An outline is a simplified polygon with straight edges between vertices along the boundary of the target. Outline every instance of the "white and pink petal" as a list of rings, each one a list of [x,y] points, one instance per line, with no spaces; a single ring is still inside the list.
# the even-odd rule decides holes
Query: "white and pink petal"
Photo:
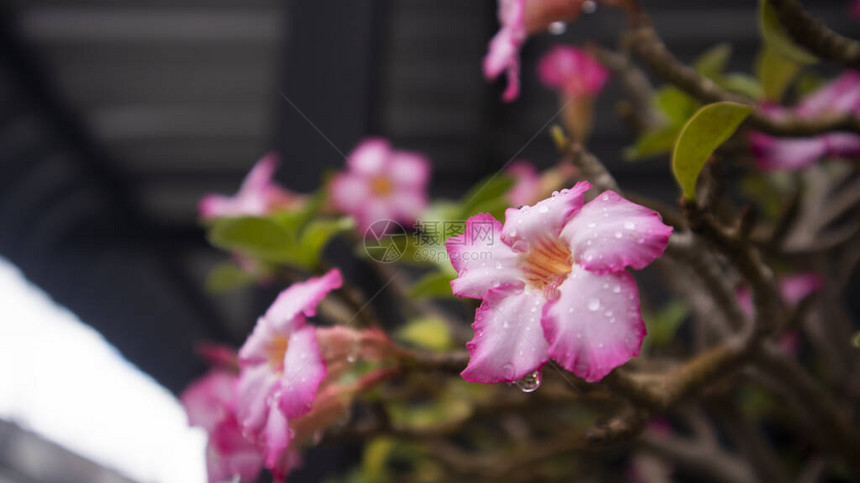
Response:
[[[612,370],[639,355],[646,330],[645,325],[641,317],[638,290],[633,277],[626,271],[604,274],[597,274],[575,266],[569,277],[559,288],[561,295],[558,300],[547,305],[544,311],[542,323],[549,344],[548,355],[569,371],[589,382],[599,381]]]
[[[605,273],[619,271],[629,266],[635,269],[642,269],[664,253],[673,228],[662,223],[659,213],[650,209],[631,202],[612,191],[606,191],[584,206],[565,226],[561,236],[568,241],[576,263],[588,270],[598,273]]]
[[[299,319],[299,316],[311,317],[315,315],[317,306],[328,293],[342,286],[342,277],[339,269],[332,269],[323,276],[311,278],[303,282],[295,283],[280,293],[276,299],[263,316],[277,333],[288,334],[297,328],[304,321]]]
[[[326,376],[326,365],[322,357],[316,336],[316,330],[309,326],[298,330],[291,335],[284,359],[284,368],[279,384],[278,405],[285,416],[291,419],[299,417],[310,411],[319,386],[322,381]]]
[[[489,290],[500,288],[510,288],[521,289],[524,285],[524,277],[518,265],[519,255],[500,239],[502,226],[491,214],[479,214],[469,218],[466,222],[465,231],[460,235],[449,238],[446,242],[446,248],[451,262],[459,276],[451,282],[452,292],[459,297],[481,298]]]
[[[517,251],[526,251],[530,243],[546,239],[548,237],[557,237],[568,222],[583,206],[585,192],[592,188],[590,183],[583,181],[576,184],[573,188],[554,193],[551,197],[540,201],[533,206],[524,206],[520,208],[508,208],[505,213],[505,220],[501,236],[502,240]]]
[[[467,345],[470,357],[469,363],[461,375],[466,381],[486,383],[505,382],[514,382],[539,369],[546,363],[548,345],[540,324],[542,310],[546,301],[540,293],[536,292],[501,290],[493,290],[486,295],[481,306],[477,310],[473,325],[474,337]]]

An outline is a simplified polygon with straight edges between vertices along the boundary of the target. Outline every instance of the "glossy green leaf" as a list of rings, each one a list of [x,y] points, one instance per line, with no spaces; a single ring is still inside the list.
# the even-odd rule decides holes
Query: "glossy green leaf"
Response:
[[[730,44],[726,43],[720,43],[709,49],[704,53],[695,61],[693,66],[697,72],[704,76],[708,77],[715,80],[721,77],[727,65],[732,53],[732,48]]]
[[[657,107],[668,119],[672,123],[680,126],[687,122],[690,116],[694,114],[701,104],[692,97],[684,92],[674,87],[662,87],[656,94],[656,103]]]
[[[726,89],[734,93],[743,95],[755,100],[764,98],[764,91],[760,82],[754,77],[744,73],[730,73],[722,76],[717,83]]]
[[[208,274],[205,285],[207,291],[213,293],[223,293],[249,285],[255,281],[255,276],[243,270],[232,262],[227,262],[215,266]]]
[[[680,127],[675,125],[669,125],[649,131],[640,136],[634,146],[625,151],[625,157],[629,160],[639,160],[648,158],[670,152],[674,146],[677,137],[680,131]]]
[[[322,251],[331,239],[338,234],[348,231],[354,228],[354,221],[350,218],[342,218],[338,219],[330,219],[316,220],[309,223],[302,231],[298,245],[298,252],[295,258],[301,265],[309,268],[313,268],[317,266],[321,257]]]
[[[422,277],[411,286],[410,293],[411,296],[417,298],[430,298],[453,297],[450,283],[457,275],[445,272],[433,272]]]
[[[244,254],[271,261],[290,261],[296,247],[295,233],[290,232],[277,223],[268,218],[246,217],[244,218],[227,218],[215,220],[209,233],[209,241],[215,246],[230,251],[236,251]]]
[[[397,338],[410,343],[415,346],[435,351],[443,351],[449,349],[453,344],[453,338],[449,327],[444,321],[433,317],[426,317],[413,320],[409,322],[397,331]]]
[[[462,197],[460,215],[463,220],[478,213],[478,208],[483,204],[506,196],[507,192],[511,189],[515,182],[514,178],[507,175],[502,174],[493,176],[480,181]]]
[[[775,52],[773,49],[766,46],[760,52],[756,62],[756,74],[762,87],[764,99],[774,102],[779,102],[782,98],[786,89],[800,70],[801,65],[794,61],[786,57]]]
[[[760,33],[767,47],[776,53],[786,58],[803,65],[810,65],[815,63],[819,60],[814,55],[804,48],[798,45],[792,40],[779,20],[771,4],[766,0],[759,0],[759,25]]]
[[[714,151],[734,133],[741,124],[753,110],[752,106],[730,102],[720,102],[707,105],[700,109],[686,124],[678,137],[672,156],[672,166],[673,172],[685,198],[689,200],[696,200],[695,188],[698,178],[703,167]]]

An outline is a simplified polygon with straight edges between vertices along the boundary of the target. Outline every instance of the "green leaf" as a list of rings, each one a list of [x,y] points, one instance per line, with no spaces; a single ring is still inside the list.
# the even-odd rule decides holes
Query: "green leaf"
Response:
[[[670,125],[651,130],[640,136],[634,146],[625,151],[625,157],[629,160],[640,160],[656,156],[661,154],[670,152],[674,146],[677,137],[680,131],[680,127],[676,125]]]
[[[709,49],[696,60],[693,66],[697,72],[704,76],[708,77],[715,80],[721,77],[731,56],[732,48],[730,44],[726,43],[720,43]]]
[[[255,281],[255,276],[243,270],[234,264],[229,262],[225,262],[214,267],[208,274],[205,284],[206,290],[212,293],[224,293],[242,287],[249,285]]]
[[[460,214],[463,220],[478,213],[477,208],[489,201],[504,197],[514,184],[515,180],[513,177],[503,174],[489,177],[479,182],[463,196],[461,203]]]
[[[764,91],[760,82],[754,77],[744,73],[730,73],[722,76],[717,83],[729,91],[746,96],[752,99],[762,99],[764,96]]]
[[[447,324],[442,320],[432,317],[426,317],[413,320],[409,322],[397,331],[397,338],[419,347],[435,351],[444,351],[452,347],[453,343],[453,337]]]
[[[787,87],[795,77],[800,70],[801,66],[800,64],[784,56],[777,53],[771,48],[766,46],[760,52],[756,62],[756,74],[762,87],[764,99],[775,102],[779,102],[782,98]]]
[[[656,94],[656,104],[658,109],[665,114],[672,124],[683,125],[696,110],[701,105],[694,98],[682,91],[674,87],[662,87]]]
[[[655,313],[643,312],[643,317],[647,324],[649,345],[664,346],[670,343],[674,338],[680,325],[686,318],[689,312],[687,307],[683,302],[675,300],[669,303]]]
[[[779,20],[771,4],[766,0],[759,0],[759,25],[760,33],[767,47],[776,53],[786,58],[803,65],[811,65],[818,61],[817,57],[804,48],[799,46],[792,40]]]
[[[295,233],[291,233],[279,224],[267,218],[246,217],[244,218],[226,218],[215,220],[209,233],[209,241],[215,246],[230,251],[236,251],[244,254],[271,261],[290,261],[296,247]]]
[[[860,332],[856,332],[852,337],[851,340],[852,346],[856,348],[860,348]]]
[[[685,198],[692,201],[696,200],[695,188],[700,173],[705,164],[715,150],[732,135],[753,110],[752,106],[730,102],[719,102],[704,106],[685,125],[678,137],[672,156],[672,166],[673,172]]]
[[[411,286],[410,295],[415,298],[430,298],[451,297],[453,296],[450,283],[456,276],[456,274],[452,275],[447,272],[433,272],[422,277]]]
[[[299,242],[299,249],[295,260],[307,268],[313,268],[318,265],[322,251],[331,239],[336,235],[350,230],[354,228],[354,221],[350,218],[342,218],[338,219],[327,219],[312,221],[307,226],[302,232]]]

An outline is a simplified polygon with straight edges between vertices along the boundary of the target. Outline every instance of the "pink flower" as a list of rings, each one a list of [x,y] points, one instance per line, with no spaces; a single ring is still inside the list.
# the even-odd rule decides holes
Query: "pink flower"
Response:
[[[292,438],[288,422],[305,414],[311,409],[318,387],[326,375],[326,365],[322,357],[314,328],[306,324],[306,318],[315,314],[316,306],[328,292],[341,286],[341,273],[335,269],[323,276],[294,284],[282,292],[263,316],[239,352],[241,372],[238,386],[240,423],[248,436],[263,448],[266,466],[271,469],[275,467],[281,454],[287,449]]]
[[[278,165],[277,156],[273,153],[269,153],[258,161],[245,178],[238,192],[232,197],[215,194],[206,195],[201,200],[198,207],[201,218],[205,220],[220,217],[258,216],[265,215],[276,209],[287,209],[300,203],[303,197],[282,188],[273,182],[272,177]]]
[[[628,201],[612,191],[606,191],[584,206],[584,193],[592,187],[588,182],[581,182],[530,207],[508,208],[503,226],[487,213],[474,216],[467,221],[465,234],[448,239],[446,247],[458,277],[450,285],[457,296],[483,299],[473,325],[475,336],[467,345],[471,360],[461,376],[469,382],[487,382],[516,381],[538,370],[551,358],[587,381],[598,381],[614,368],[639,354],[646,329],[641,317],[636,283],[625,267],[644,268],[665,251],[672,228],[663,224],[656,212]]]
[[[535,202],[540,196],[542,192],[542,184],[540,176],[534,165],[527,161],[520,160],[511,164],[504,172],[514,178],[515,182],[514,186],[510,189],[507,196],[510,202],[514,206],[520,206],[529,204]]]
[[[491,80],[495,79],[505,72],[507,77],[507,87],[503,94],[503,101],[510,102],[519,97],[520,84],[519,79],[520,65],[519,52],[527,37],[525,22],[525,14],[526,0],[499,0],[497,13],[501,28],[490,41],[488,51],[483,61],[483,72],[486,79]]]
[[[544,55],[539,62],[538,70],[541,81],[546,87],[559,91],[564,98],[587,97],[594,97],[601,91],[609,77],[609,71],[585,50],[570,46],[556,45]]]
[[[300,443],[332,422],[346,405],[358,386],[341,386],[335,383],[355,359],[380,360],[390,351],[392,342],[381,332],[374,330],[357,330],[344,327],[317,328],[307,324],[307,318],[315,315],[316,307],[329,292],[341,286],[342,280],[340,272],[335,268],[323,276],[296,283],[283,291],[260,319],[252,333],[239,352],[238,415],[244,434],[258,445],[265,458],[263,463],[280,479],[299,461],[292,442]]]
[[[390,219],[398,222],[410,224],[414,222],[427,205],[426,189],[430,173],[430,164],[426,157],[417,153],[393,150],[387,140],[379,138],[371,138],[362,142],[349,156],[347,162],[348,170],[337,175],[331,185],[332,198],[337,209],[354,217],[360,229],[365,230],[376,221]]]
[[[236,384],[237,378],[234,374],[221,370],[213,370],[188,387],[180,399],[186,411],[190,425],[202,427],[209,435],[206,454],[208,481],[215,483],[232,480],[237,475],[242,482],[254,482],[262,467],[262,458],[254,444],[244,438],[236,414]]]
[[[796,305],[808,296],[817,291],[823,286],[824,281],[818,274],[811,272],[797,274],[780,278],[779,282],[779,288],[783,301],[790,306]],[[749,315],[753,315],[753,307],[751,295],[748,287],[739,287],[736,293],[737,299],[742,309]]]
[[[780,138],[761,133],[753,132],[750,138],[752,149],[761,170],[797,170],[811,165],[824,158],[846,159],[860,156],[860,136],[852,133],[839,132],[804,138]],[[772,117],[777,119],[792,113],[801,118],[811,118],[822,115],[836,115],[850,112],[860,115],[860,72],[848,71],[804,99],[793,108],[783,108],[776,106],[764,106],[764,110]]]
[[[854,19],[860,21],[860,0],[853,0],[850,7],[850,12]]]

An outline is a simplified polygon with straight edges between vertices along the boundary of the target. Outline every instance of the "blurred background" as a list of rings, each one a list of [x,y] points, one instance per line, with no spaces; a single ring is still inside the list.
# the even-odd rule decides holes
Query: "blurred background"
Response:
[[[213,297],[203,289],[208,270],[228,256],[208,246],[196,215],[197,200],[207,192],[233,193],[251,164],[271,149],[282,154],[279,182],[296,191],[315,190],[324,171],[342,167],[344,157],[362,137],[375,133],[389,137],[398,148],[426,152],[434,163],[433,193],[454,197],[513,158],[525,158],[544,168],[558,160],[545,130],[557,108],[555,95],[541,88],[535,74],[536,58],[553,42],[579,43],[587,39],[612,47],[623,18],[603,7],[569,26],[564,34],[533,37],[524,49],[524,95],[510,106],[499,102],[501,85],[484,83],[479,64],[497,25],[494,0],[291,0],[6,0],[0,11],[0,283],[0,482],[63,481],[202,481],[204,436],[188,429],[174,396],[206,368],[193,351],[201,340],[240,345],[256,318],[272,299],[273,290],[246,290]],[[729,40],[735,49],[729,70],[750,71],[759,43],[754,0],[653,0],[644,2],[668,45],[685,62],[717,43]],[[640,163],[624,162],[621,153],[633,140],[613,111],[620,87],[611,83],[599,101],[591,147],[626,187],[670,200],[677,194],[664,160]],[[351,466],[356,448],[315,449],[292,481],[315,481]],[[847,13],[847,0],[807,2],[809,9],[837,31],[856,34],[857,24]]]

